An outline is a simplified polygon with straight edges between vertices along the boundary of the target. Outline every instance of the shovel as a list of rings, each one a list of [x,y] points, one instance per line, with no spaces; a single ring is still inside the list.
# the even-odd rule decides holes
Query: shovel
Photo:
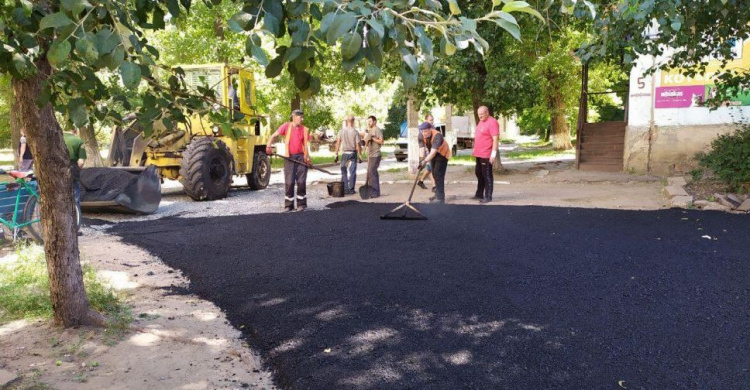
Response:
[[[371,186],[369,186],[369,182],[370,174],[369,176],[370,169],[369,156],[368,159],[368,164],[366,180],[365,185],[361,186],[359,189],[359,194],[361,198],[361,199],[365,200],[369,199],[373,196],[374,192],[374,188]]]
[[[407,201],[379,218],[389,220],[393,219],[404,220],[427,220],[427,217],[425,216],[411,204],[411,200],[417,183],[419,179],[422,170],[421,168],[417,174]],[[407,215],[408,210],[412,210],[415,215]],[[402,213],[398,211],[403,210]]]
[[[275,156],[299,165],[305,166],[305,167],[323,172],[330,175],[336,175],[336,174],[322,168],[317,167],[311,164],[307,164],[303,162],[292,159],[288,157],[273,153],[272,156]]]

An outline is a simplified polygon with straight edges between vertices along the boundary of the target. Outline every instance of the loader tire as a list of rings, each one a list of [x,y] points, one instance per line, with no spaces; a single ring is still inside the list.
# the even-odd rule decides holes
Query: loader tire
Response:
[[[259,151],[255,153],[252,173],[247,175],[247,180],[250,190],[258,190],[265,189],[269,184],[271,173],[271,166],[269,157],[263,152]]]
[[[232,176],[232,165],[233,159],[230,151],[224,142],[213,137],[197,137],[192,140],[183,154],[180,171],[180,181],[183,185],[186,194],[196,201],[207,201],[221,199],[226,197],[230,187]]]

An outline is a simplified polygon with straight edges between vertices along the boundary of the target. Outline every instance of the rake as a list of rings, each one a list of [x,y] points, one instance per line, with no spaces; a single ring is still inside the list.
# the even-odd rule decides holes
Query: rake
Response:
[[[414,182],[409,196],[406,202],[400,205],[389,212],[383,215],[381,215],[380,219],[393,220],[427,220],[427,217],[425,216],[411,204],[411,200],[416,186],[420,176],[422,169],[420,169],[417,173],[416,177]],[[408,210],[413,211],[414,215],[409,215]]]

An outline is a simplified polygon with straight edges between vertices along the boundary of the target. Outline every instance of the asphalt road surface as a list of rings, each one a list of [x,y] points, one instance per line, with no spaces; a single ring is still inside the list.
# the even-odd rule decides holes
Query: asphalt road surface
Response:
[[[326,211],[208,218],[167,218],[156,221],[118,224],[110,231],[158,256],[170,266],[182,270],[191,280],[189,291],[216,303],[275,372],[277,384],[288,389],[747,389],[750,383],[750,216],[685,210],[637,211],[535,207],[473,206],[420,206],[429,221],[382,221],[377,217],[394,205],[343,203]]]

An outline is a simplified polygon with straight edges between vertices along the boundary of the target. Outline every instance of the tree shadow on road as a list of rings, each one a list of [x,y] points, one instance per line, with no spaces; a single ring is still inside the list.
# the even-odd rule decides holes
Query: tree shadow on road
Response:
[[[217,304],[263,355],[282,387],[298,389],[617,388],[619,382],[629,388],[731,388],[750,380],[747,368],[750,346],[742,335],[750,324],[739,308],[750,306],[748,261],[750,229],[744,216],[679,210],[633,211],[536,207],[419,206],[431,220],[415,222],[382,221],[377,218],[395,205],[354,203],[327,211],[210,218],[180,218],[136,224],[119,224],[111,231],[148,250],[190,277],[190,291]]]

